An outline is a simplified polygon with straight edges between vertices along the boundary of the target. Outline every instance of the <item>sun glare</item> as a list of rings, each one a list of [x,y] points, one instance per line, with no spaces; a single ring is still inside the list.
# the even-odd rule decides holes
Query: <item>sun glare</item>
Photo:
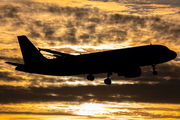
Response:
[[[98,115],[103,113],[107,113],[106,108],[105,110],[104,105],[100,104],[86,103],[84,104],[83,104],[79,107],[79,111],[76,112],[76,114],[83,115]]]

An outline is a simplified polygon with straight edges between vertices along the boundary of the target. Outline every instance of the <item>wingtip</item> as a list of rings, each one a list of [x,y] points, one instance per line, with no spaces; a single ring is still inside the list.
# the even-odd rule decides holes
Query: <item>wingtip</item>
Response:
[[[38,50],[41,51],[42,49],[38,47]]]

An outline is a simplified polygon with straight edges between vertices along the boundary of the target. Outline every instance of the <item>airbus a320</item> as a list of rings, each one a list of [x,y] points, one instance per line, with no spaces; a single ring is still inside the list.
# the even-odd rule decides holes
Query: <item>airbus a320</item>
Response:
[[[118,76],[122,76],[130,78],[139,77],[141,74],[141,66],[146,66],[151,65],[153,70],[153,74],[157,76],[157,72],[154,67],[158,64],[166,62],[176,58],[177,54],[173,51],[162,45],[148,45],[136,47],[120,49],[101,52],[92,53],[79,55],[73,55],[65,53],[54,51],[49,49],[45,49],[37,48],[31,43],[27,37],[23,35],[24,36],[18,36],[18,39],[20,46],[24,62],[24,64],[15,63],[11,62],[6,62],[6,63],[17,66],[15,69],[19,71],[24,71],[24,72],[41,74],[48,75],[63,76],[67,76],[83,74],[87,74],[87,79],[92,81],[96,78],[92,74],[107,73],[107,77],[104,81],[105,84],[110,85],[111,81],[109,77],[114,73],[117,73]],[[51,53],[56,58],[52,59],[49,59],[43,56],[40,51],[45,51]]]

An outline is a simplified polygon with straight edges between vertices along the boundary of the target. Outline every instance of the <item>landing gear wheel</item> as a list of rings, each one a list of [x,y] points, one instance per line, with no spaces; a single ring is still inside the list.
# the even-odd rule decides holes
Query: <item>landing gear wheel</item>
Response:
[[[87,78],[88,80],[93,81],[94,80],[94,76],[91,74],[87,76]]]
[[[153,70],[153,74],[156,75],[157,75],[157,71],[155,71],[156,67],[155,69],[156,64],[152,64]]]
[[[153,71],[153,74],[156,75],[157,75],[157,71]]]
[[[108,78],[104,80],[104,83],[108,85],[111,85],[111,80]]]

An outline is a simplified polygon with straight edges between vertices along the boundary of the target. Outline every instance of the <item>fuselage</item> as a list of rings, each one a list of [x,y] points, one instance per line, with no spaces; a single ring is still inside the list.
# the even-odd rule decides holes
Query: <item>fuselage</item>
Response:
[[[104,73],[108,71],[113,72],[117,72],[121,71],[125,68],[127,67],[131,68],[133,66],[144,66],[162,63],[169,61],[175,58],[177,55],[174,51],[170,50],[166,47],[161,45],[148,45],[146,46],[134,47],[130,48],[120,49],[101,52],[87,54],[79,55],[82,59],[83,58],[89,59],[89,61],[69,58],[64,57],[55,59],[49,59],[48,58],[45,66],[47,67],[43,68],[44,71],[40,70],[41,74],[64,75],[68,75],[87,74],[91,74]],[[48,68],[47,70],[45,69]]]
[[[126,62],[135,64],[139,66],[143,66],[162,63],[169,61],[173,59],[177,56],[176,52],[173,51],[168,49],[166,46],[158,45],[149,45],[145,46],[136,47],[121,49],[108,51],[102,52],[92,53],[90,54],[80,55],[87,58],[93,58],[97,60],[103,61],[105,60],[109,60],[109,61],[113,60],[113,63],[120,64],[122,64],[119,62]]]

